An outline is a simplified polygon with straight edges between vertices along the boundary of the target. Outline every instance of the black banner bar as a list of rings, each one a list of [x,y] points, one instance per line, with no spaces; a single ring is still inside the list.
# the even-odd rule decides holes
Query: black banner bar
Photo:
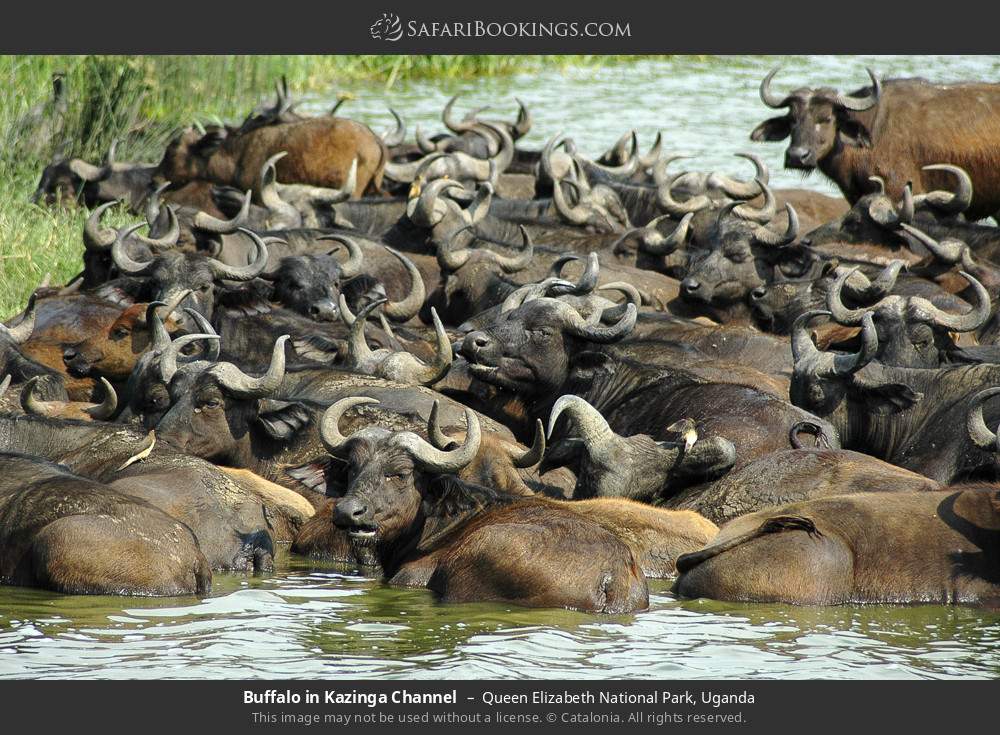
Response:
[[[631,2],[554,4],[511,0],[495,3],[443,0],[407,3],[392,0],[376,3],[348,3],[329,0],[286,0],[264,3],[211,3],[176,0],[154,4],[108,0],[63,5],[19,3],[7,10],[0,33],[0,51],[7,53],[270,53],[574,54],[923,53],[998,53],[1000,45],[996,31],[1000,14],[997,4],[958,0],[922,13],[916,6],[844,0],[823,4],[776,0],[766,3]]]
[[[462,682],[373,681],[311,681],[307,682],[51,682],[46,684],[0,683],[4,722],[15,733],[17,722],[43,724],[46,731],[100,724],[101,732],[301,732],[307,728],[342,729],[352,733],[399,733],[401,728],[427,732],[560,731],[571,726],[575,732],[607,735],[675,730],[683,732],[798,733],[820,726],[819,732],[940,732],[994,720],[996,682],[881,682],[877,687],[865,682],[589,682],[567,681],[529,682],[492,681]]]

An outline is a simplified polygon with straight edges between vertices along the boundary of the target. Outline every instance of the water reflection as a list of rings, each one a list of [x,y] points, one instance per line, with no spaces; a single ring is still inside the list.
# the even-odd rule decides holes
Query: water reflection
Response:
[[[525,678],[686,677],[906,678],[995,677],[1000,671],[1000,614],[965,608],[872,606],[848,608],[806,608],[675,600],[664,582],[655,583],[650,610],[630,616],[600,617],[559,610],[529,610],[492,604],[441,605],[425,590],[392,589],[369,579],[322,568],[283,553],[276,574],[262,579],[218,574],[212,598],[157,600],[60,596],[36,590],[3,588],[0,606],[0,677],[90,678],[287,677]]]

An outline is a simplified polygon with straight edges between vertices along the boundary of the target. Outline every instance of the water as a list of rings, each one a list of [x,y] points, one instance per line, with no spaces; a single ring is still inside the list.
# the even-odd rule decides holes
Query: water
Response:
[[[565,131],[585,154],[596,158],[633,127],[638,133],[641,151],[649,149],[658,130],[664,133],[664,152],[695,155],[683,165],[695,170],[721,170],[749,178],[754,171],[748,162],[733,158],[733,153],[751,151],[761,156],[771,169],[771,183],[777,187],[804,187],[837,195],[837,189],[818,172],[808,176],[781,168],[787,142],[752,143],[748,135],[760,122],[783,112],[770,110],[758,98],[759,81],[775,66],[782,67],[771,88],[786,93],[801,86],[831,86],[848,92],[870,83],[865,67],[870,67],[883,78],[920,76],[941,83],[972,80],[1000,81],[1000,56],[807,56],[741,57],[680,57],[585,69],[552,70],[499,79],[398,83],[388,92],[376,85],[344,87],[358,98],[344,103],[340,113],[362,120],[379,132],[394,126],[386,107],[390,105],[403,115],[411,141],[417,124],[430,133],[446,131],[440,118],[442,108],[452,94],[461,94],[455,109],[458,117],[481,105],[493,106],[484,116],[513,120],[517,111],[515,96],[523,100],[534,114],[534,127],[519,146],[540,149],[551,136]],[[302,108],[316,113],[331,108],[329,98],[308,98]]]
[[[674,599],[666,582],[654,582],[650,610],[628,616],[605,617],[558,610],[529,610],[493,604],[441,605],[425,590],[396,589],[286,555],[279,556],[277,573],[262,578],[216,573],[212,597],[202,600],[65,596],[33,589],[5,588],[0,601],[0,678],[276,678],[362,677],[395,678],[720,678],[921,678],[996,677],[1000,672],[1000,614],[967,608],[880,606],[849,608],[800,608],[772,605],[740,605]]]
[[[528,610],[491,604],[441,605],[425,590],[402,590],[284,554],[273,575],[254,577],[216,573],[212,597],[167,599],[63,596],[39,590],[0,587],[0,678],[315,678],[319,677],[492,678],[916,678],[1000,678],[1000,611],[930,606],[882,606],[811,608],[676,600],[665,582],[653,582],[650,610],[630,616],[603,617],[556,610]],[[774,64],[784,65],[775,87],[786,91],[805,84],[826,84],[850,90],[866,82],[866,64],[885,76],[921,75],[937,81],[1000,78],[1000,57],[742,57],[646,61],[594,70],[555,71],[480,82],[402,84],[388,93],[376,85],[358,86],[343,111],[382,129],[392,124],[384,108],[390,103],[406,117],[411,137],[416,123],[433,133],[441,129],[440,110],[451,93],[462,92],[458,112],[491,102],[497,113],[513,119],[515,93],[531,107],[537,122],[523,145],[541,147],[547,137],[564,129],[589,155],[598,155],[629,127],[636,127],[644,151],[658,130],[664,131],[667,150],[694,153],[693,168],[726,170],[747,177],[749,167],[730,154],[751,149],[764,156],[777,186],[806,186],[834,193],[818,174],[808,179],[781,169],[784,144],[751,144],[748,132],[771,113],[757,98],[758,81]],[[331,106],[328,99],[310,99],[304,109],[320,111]]]

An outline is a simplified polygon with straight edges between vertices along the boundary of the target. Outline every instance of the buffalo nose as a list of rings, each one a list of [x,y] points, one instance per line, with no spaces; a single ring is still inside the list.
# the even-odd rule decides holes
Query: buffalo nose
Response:
[[[786,164],[799,165],[807,165],[810,163],[811,155],[811,151],[804,147],[790,147],[786,152]]]
[[[491,344],[491,340],[488,335],[480,331],[476,331],[466,335],[463,341],[461,352],[466,356],[474,355],[488,348]]]
[[[310,305],[309,310],[309,314],[312,319],[319,321],[334,321],[338,315],[338,307],[331,302],[321,302]]]
[[[702,287],[699,281],[693,278],[685,278],[681,283],[682,289],[687,293],[693,293],[697,291]]]
[[[341,527],[348,527],[360,525],[361,519],[367,514],[368,510],[365,503],[353,498],[342,498],[336,503],[333,516],[334,525]]]
[[[767,294],[767,290],[764,286],[759,286],[751,291],[750,295],[752,300],[759,300],[764,298]]]

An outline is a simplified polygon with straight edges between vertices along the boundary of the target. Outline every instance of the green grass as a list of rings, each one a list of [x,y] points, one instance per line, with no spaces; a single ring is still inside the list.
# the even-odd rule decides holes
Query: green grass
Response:
[[[263,98],[272,99],[275,80],[286,74],[293,93],[327,91],[331,98],[357,84],[380,84],[387,88],[408,79],[457,79],[504,75],[549,67],[598,66],[636,58],[619,56],[418,56],[161,56],[139,57],[89,56],[0,56],[0,82],[6,91],[4,105],[0,106],[0,269],[0,320],[21,311],[29,294],[49,272],[54,284],[63,283],[80,270],[81,236],[86,210],[36,206],[29,201],[44,167],[54,156],[75,156],[98,164],[113,140],[119,140],[118,159],[156,161],[173,132],[196,119],[238,121]],[[50,105],[52,73],[65,73],[68,107],[62,116],[54,115]],[[64,121],[61,135],[53,141],[41,140],[37,130],[59,117]],[[123,212],[111,222],[122,225],[129,219]]]

